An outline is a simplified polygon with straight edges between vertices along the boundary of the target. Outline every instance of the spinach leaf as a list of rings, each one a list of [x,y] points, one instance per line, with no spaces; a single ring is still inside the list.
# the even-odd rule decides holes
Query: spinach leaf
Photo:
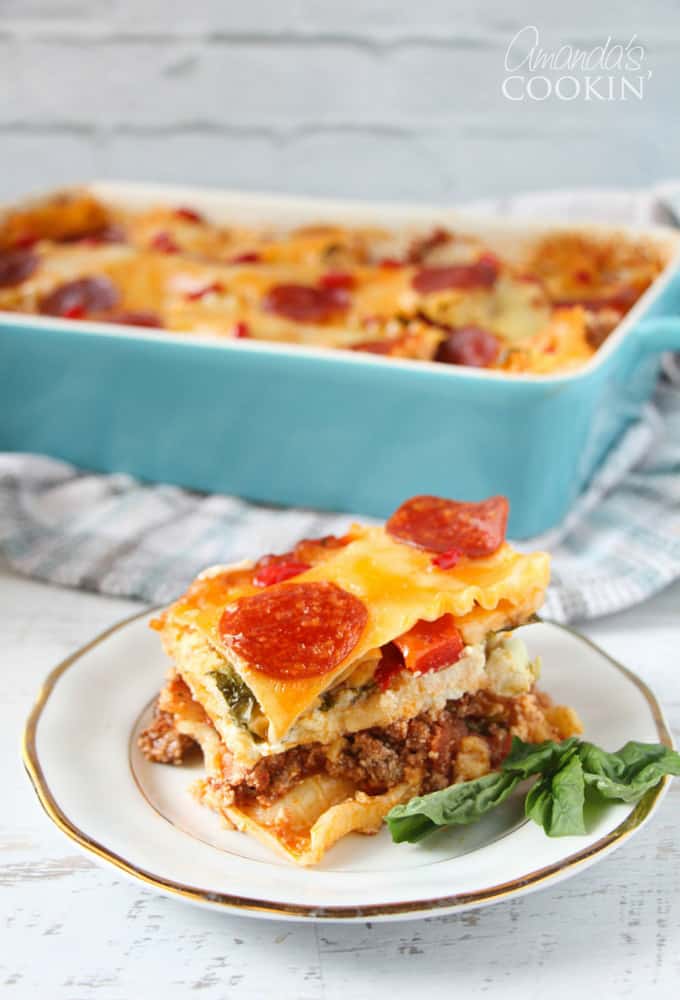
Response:
[[[526,743],[514,736],[510,752],[501,765],[501,769],[526,778],[536,774],[548,774],[565,762],[579,743],[578,738],[572,737],[559,743],[550,740],[537,744]]]
[[[525,798],[525,814],[539,824],[549,836],[577,835],[585,833],[584,810],[586,791],[598,793],[602,798],[634,803],[666,775],[680,775],[680,754],[660,744],[630,742],[614,753],[609,753],[592,744],[573,737],[561,742],[548,741],[538,744],[525,743],[515,736],[510,752],[499,770],[472,781],[455,784],[446,789],[413,799],[392,809],[386,818],[393,840],[416,842],[440,827],[473,822],[506,799],[521,780],[534,776],[539,777]]]
[[[537,781],[528,793],[525,802],[525,814],[543,827],[548,836],[578,835],[586,833],[584,819],[585,785],[583,768],[577,750],[573,749],[567,759],[551,774],[546,774]]]
[[[211,675],[224,698],[234,719],[242,726],[247,728],[257,703],[253,694],[243,680],[233,671],[212,671]]]
[[[319,703],[318,707],[320,712],[327,712],[334,708],[338,700],[339,696],[349,689],[342,685],[338,687],[322,693],[319,698]],[[352,705],[368,694],[376,689],[376,684],[371,680],[365,684],[350,689],[351,695],[348,705]]]
[[[651,744],[629,741],[616,753],[608,753],[588,742],[582,743],[579,752],[585,774],[586,785],[597,792],[604,798],[634,803],[647,791],[656,785],[667,774],[680,776],[680,754],[660,744]]]
[[[331,710],[336,700],[336,691],[325,691],[320,695],[319,702],[319,710],[322,712],[327,712]]]
[[[416,842],[440,826],[467,824],[474,822],[484,814],[504,801],[518,784],[519,778],[506,773],[496,771],[477,779],[452,785],[448,788],[415,798],[406,804],[397,805],[385,817],[394,842]]]

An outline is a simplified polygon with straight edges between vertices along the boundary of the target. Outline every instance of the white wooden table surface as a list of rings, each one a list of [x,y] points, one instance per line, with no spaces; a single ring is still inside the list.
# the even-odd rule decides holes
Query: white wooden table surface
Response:
[[[135,610],[135,604],[28,582],[0,569],[0,632],[4,683],[0,711],[0,777],[4,794],[0,819],[0,995],[8,1000],[170,1000],[195,994],[206,1000],[229,997],[311,1000],[447,996],[566,1000],[576,996],[678,998],[680,979],[680,781],[676,781],[652,824],[614,855],[575,879],[526,897],[462,915],[396,924],[312,925],[257,921],[198,910],[138,886],[82,855],[43,815],[18,758],[21,727],[44,674],[56,663],[108,625]],[[588,626],[585,631],[612,654],[638,670],[660,696],[677,740],[680,736],[680,584],[641,608]]]

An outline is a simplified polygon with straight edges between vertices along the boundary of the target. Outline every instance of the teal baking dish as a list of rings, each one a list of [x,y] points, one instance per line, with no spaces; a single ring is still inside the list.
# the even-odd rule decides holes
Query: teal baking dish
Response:
[[[510,534],[519,539],[539,534],[559,524],[616,439],[638,415],[654,390],[663,351],[680,349],[680,279],[677,275],[679,242],[673,230],[636,230],[664,244],[668,265],[592,360],[577,372],[556,376],[518,375],[345,352],[116,327],[96,323],[0,313],[0,450],[41,452],[92,470],[121,471],[152,481],[169,482],[200,490],[234,493],[254,500],[384,516],[413,493],[433,493],[475,500],[494,493],[507,494],[511,504]],[[477,219],[448,209],[355,205],[337,202],[213,193],[145,186],[93,185],[97,193],[129,202],[177,200],[254,221],[266,217],[298,223],[312,219],[372,220],[379,224],[455,222],[501,248],[528,239],[542,227]]]

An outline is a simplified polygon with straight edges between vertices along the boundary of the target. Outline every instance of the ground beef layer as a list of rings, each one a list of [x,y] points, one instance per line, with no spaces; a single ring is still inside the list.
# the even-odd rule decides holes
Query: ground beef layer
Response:
[[[182,764],[188,753],[196,749],[196,742],[189,736],[178,731],[175,718],[172,713],[162,710],[156,702],[154,713],[154,718],[150,726],[145,729],[138,739],[138,744],[145,757],[150,761],[178,765]]]
[[[285,752],[261,758],[255,766],[243,773],[226,747],[222,751],[222,777],[209,780],[220,787],[221,796],[240,807],[256,804],[269,807],[305,778],[322,773],[350,780],[357,790],[371,795],[382,794],[405,780],[419,780],[421,794],[447,787],[454,782],[476,778],[498,767],[509,751],[513,735],[530,742],[563,738],[581,730],[578,718],[571,708],[554,705],[548,695],[536,690],[510,699],[482,691],[446,703],[445,708],[382,728],[373,728],[350,734],[327,747],[317,743],[295,746]],[[188,709],[201,711],[183,680],[176,674],[163,691],[163,710],[157,707],[154,722],[140,737],[139,746],[149,760],[177,764],[195,745],[193,739],[177,731],[176,720]],[[176,705],[176,715],[166,709]]]

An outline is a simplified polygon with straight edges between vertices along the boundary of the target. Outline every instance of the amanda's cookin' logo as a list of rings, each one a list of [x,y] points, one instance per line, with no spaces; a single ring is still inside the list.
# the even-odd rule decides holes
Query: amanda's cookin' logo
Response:
[[[505,77],[502,84],[503,95],[510,101],[544,101],[551,98],[563,101],[583,100],[604,102],[638,100],[643,100],[645,87],[652,74],[644,65],[646,53],[634,34],[627,43],[614,42],[610,35],[603,44],[585,50],[567,43],[552,49],[541,47],[538,27],[528,24],[518,32],[509,43],[505,56]]]

